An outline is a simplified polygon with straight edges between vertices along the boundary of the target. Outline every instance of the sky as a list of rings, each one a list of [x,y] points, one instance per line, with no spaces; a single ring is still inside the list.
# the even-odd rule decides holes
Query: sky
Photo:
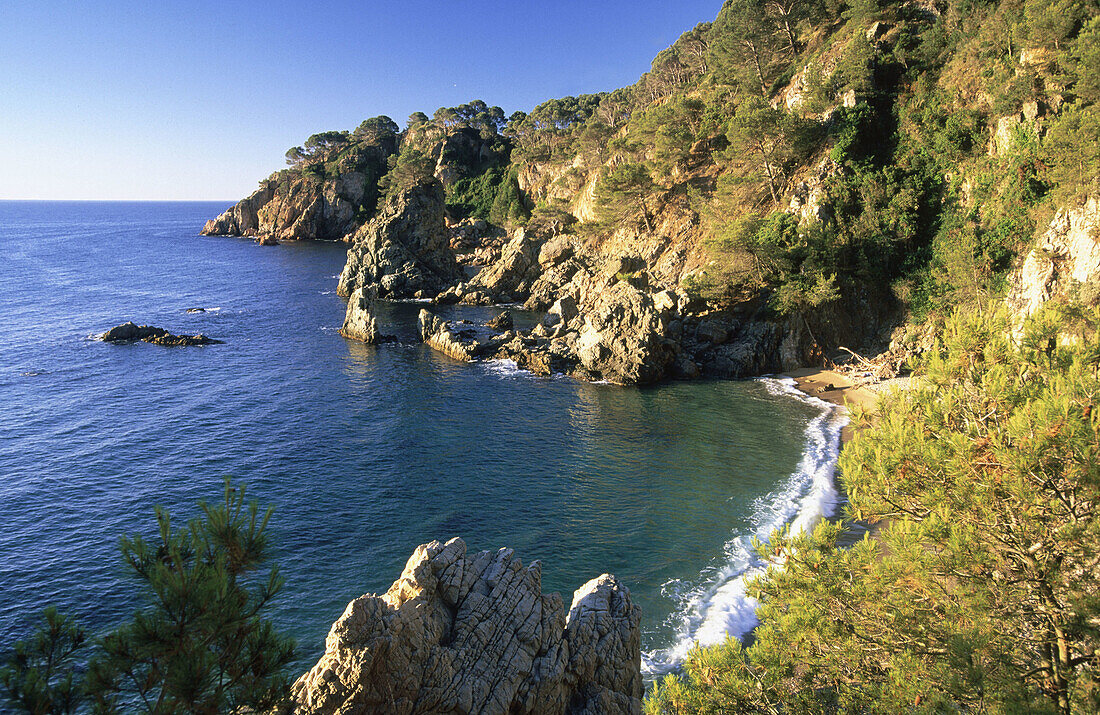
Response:
[[[283,152],[319,131],[354,128],[363,119],[385,113],[403,126],[408,114],[481,99],[506,111],[528,110],[548,98],[607,90],[631,84],[649,67],[653,57],[685,31],[716,16],[722,0],[497,0],[221,1],[0,0],[0,199],[111,200],[234,200],[252,193],[260,179],[284,166]]]

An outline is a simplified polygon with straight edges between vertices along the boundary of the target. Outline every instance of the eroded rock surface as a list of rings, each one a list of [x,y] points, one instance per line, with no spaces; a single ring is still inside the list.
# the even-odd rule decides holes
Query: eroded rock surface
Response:
[[[640,713],[643,687],[640,671],[640,609],[632,604],[627,587],[606,573],[578,589],[567,613],[559,594],[541,594],[541,566],[537,561],[525,568],[510,548],[467,555],[465,543],[457,538],[444,543],[435,541],[417,548],[400,577],[384,596],[366,595],[352,601],[326,638],[326,652],[316,665],[293,685],[293,704],[285,711],[310,715],[386,713],[396,715],[439,713],[495,715],[587,713],[591,714]]]
[[[436,180],[432,179],[418,183],[390,198],[376,217],[355,232],[351,239],[347,262],[337,287],[340,295],[349,296],[360,287],[373,288],[379,297],[394,298],[431,297],[459,280],[461,273],[449,244],[449,236],[444,217],[444,197],[442,185]]]
[[[1100,198],[1092,197],[1080,206],[1058,211],[1047,229],[1010,280],[1009,306],[1021,318],[1036,312],[1048,299],[1074,295],[1087,304],[1100,301]]]
[[[305,239],[342,240],[360,225],[360,216],[374,214],[378,197],[377,182],[387,171],[387,158],[397,151],[396,137],[385,136],[372,143],[360,143],[353,148],[342,148],[338,157],[334,155],[316,165],[320,172],[297,169],[285,169],[262,181],[257,191],[207,223],[201,231],[203,235],[254,236],[264,245],[275,245],[281,240],[301,240]]]
[[[344,322],[339,332],[345,337],[371,344],[379,343],[379,335],[375,319],[373,315],[374,305],[374,293],[369,287],[365,288],[360,287],[350,296],[347,306]]]

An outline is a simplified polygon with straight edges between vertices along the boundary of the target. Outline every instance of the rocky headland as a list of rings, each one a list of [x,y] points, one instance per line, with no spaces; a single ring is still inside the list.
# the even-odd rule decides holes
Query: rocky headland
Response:
[[[304,715],[412,714],[443,713],[494,715],[533,714],[640,714],[643,685],[640,669],[640,609],[632,604],[628,588],[608,573],[591,580],[577,590],[567,611],[559,594],[542,594],[540,563],[524,566],[509,548],[468,554],[463,540],[456,538],[444,543],[434,541],[417,548],[398,579],[384,595],[365,595],[352,601],[329,631],[324,656],[292,687],[292,703],[280,712]]]
[[[368,134],[351,134],[342,142],[329,137],[317,139],[308,160],[296,156],[296,166],[276,173],[262,181],[255,192],[205,224],[200,234],[255,237],[260,244],[271,245],[283,240],[343,240],[361,225],[363,216],[371,216],[376,209],[379,194],[377,182],[388,170],[387,159],[397,151],[397,137],[391,130]]]

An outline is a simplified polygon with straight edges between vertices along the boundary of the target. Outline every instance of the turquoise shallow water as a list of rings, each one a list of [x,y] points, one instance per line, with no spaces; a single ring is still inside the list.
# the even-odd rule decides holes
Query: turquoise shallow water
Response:
[[[534,377],[501,363],[458,364],[415,343],[416,304],[387,304],[378,318],[402,342],[375,348],[347,341],[337,334],[345,304],[333,291],[346,253],[341,245],[309,243],[262,248],[249,240],[196,236],[203,221],[226,208],[223,204],[0,202],[0,396],[0,650],[25,633],[42,607],[54,602],[94,629],[111,625],[135,607],[116,553],[119,534],[152,531],[154,502],[189,516],[197,499],[217,499],[223,474],[247,483],[251,495],[277,508],[270,526],[277,559],[287,583],[273,615],[299,642],[303,670],[320,654],[327,629],[349,600],[365,592],[386,590],[418,543],[459,535],[475,550],[511,546],[524,561],[542,560],[544,589],[570,599],[572,590],[605,570],[622,577],[643,609],[643,644],[650,673],[673,666],[692,638],[713,639],[751,626],[751,606],[740,591],[750,537],[791,518],[811,519],[834,503],[830,477],[839,421],[818,402],[799,398],[777,381],[682,383],[641,390]],[[226,344],[197,348],[107,345],[87,337],[130,319],[180,332],[205,332]],[[475,319],[497,312],[486,307],[446,309]]]

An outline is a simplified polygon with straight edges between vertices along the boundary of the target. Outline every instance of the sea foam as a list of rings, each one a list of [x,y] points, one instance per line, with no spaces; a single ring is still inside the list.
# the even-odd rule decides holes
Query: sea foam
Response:
[[[765,543],[775,530],[789,524],[793,535],[811,529],[821,520],[833,516],[840,501],[835,478],[841,431],[848,421],[846,414],[828,403],[798,391],[793,379],[761,378],[761,382],[771,394],[794,397],[820,410],[805,428],[805,446],[802,457],[795,471],[771,493],[754,504],[752,533],[735,534],[725,545],[723,562],[701,575],[699,586],[676,593],[680,582],[665,584],[665,592],[679,597],[680,604],[669,620],[677,627],[675,641],[667,647],[642,652],[642,671],[649,676],[658,676],[678,668],[695,642],[706,647],[720,643],[729,635],[742,639],[759,624],[755,614],[759,603],[747,594],[748,583],[768,568],[752,547],[753,537]]]

